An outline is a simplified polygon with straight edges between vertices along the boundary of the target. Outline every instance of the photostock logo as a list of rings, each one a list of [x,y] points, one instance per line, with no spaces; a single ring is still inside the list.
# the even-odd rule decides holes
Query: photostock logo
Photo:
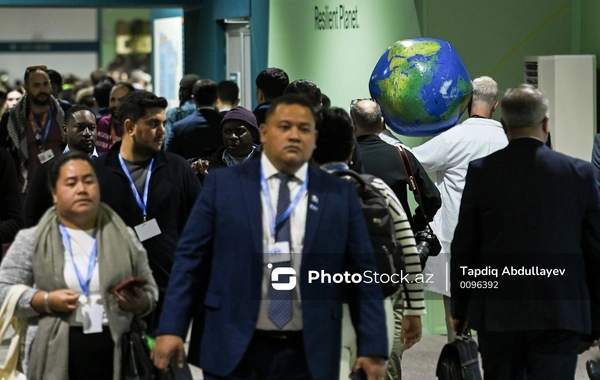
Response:
[[[296,272],[293,268],[289,267],[277,267],[272,269],[271,275],[271,284],[274,290],[291,290],[295,288],[297,283],[296,276]],[[279,276],[288,276],[288,282],[279,282]],[[267,268],[271,269],[273,265],[269,263]]]

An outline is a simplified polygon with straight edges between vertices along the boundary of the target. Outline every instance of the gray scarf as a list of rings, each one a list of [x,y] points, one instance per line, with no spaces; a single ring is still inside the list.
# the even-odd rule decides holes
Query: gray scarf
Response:
[[[137,273],[135,266],[135,258],[138,252],[125,224],[113,210],[102,202],[99,209],[96,227],[96,234],[98,254],[99,278],[103,301],[112,338],[115,343],[113,380],[120,380],[121,362],[121,336],[129,330],[134,313],[122,311],[109,291],[115,286]],[[70,313],[41,314],[36,335],[32,345],[28,373],[28,380],[68,380],[69,322]],[[34,281],[38,289],[48,291],[67,288],[64,276],[64,250],[55,207],[51,207],[44,215],[38,223],[34,245],[33,265]]]
[[[22,191],[24,192],[27,187],[29,154],[27,144],[26,132],[25,128],[29,127],[28,114],[28,97],[25,93],[12,110],[8,120],[7,129],[10,142],[18,154],[20,171],[24,181]],[[65,137],[62,128],[64,120],[64,113],[57,100],[52,96],[50,96],[50,105],[52,112],[60,131],[63,141],[65,141]]]

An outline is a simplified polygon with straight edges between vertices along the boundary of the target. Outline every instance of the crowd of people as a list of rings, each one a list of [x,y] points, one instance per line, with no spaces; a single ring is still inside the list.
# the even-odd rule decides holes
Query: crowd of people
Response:
[[[8,92],[0,124],[0,243],[10,246],[0,266],[0,304],[16,283],[30,287],[20,298],[15,315],[30,319],[22,366],[29,379],[122,379],[123,339],[134,321],[144,319],[148,335],[156,337],[151,355],[158,371],[185,360],[202,368],[205,379],[347,379],[351,374],[371,380],[400,380],[402,353],[421,341],[425,288],[444,295],[449,342],[470,329],[477,329],[485,379],[573,379],[579,350],[598,344],[600,336],[600,196],[594,165],[553,151],[549,140],[547,100],[539,90],[526,84],[510,88],[498,103],[498,84],[490,77],[475,78],[466,120],[417,147],[408,148],[387,129],[379,104],[372,99],[355,99],[346,110],[327,106],[318,84],[306,79],[291,81],[284,69],[266,68],[255,78],[257,107],[252,111],[239,106],[239,89],[233,81],[217,82],[189,73],[179,83],[179,106],[168,110],[167,100],[128,82],[116,82],[99,71],[92,74],[93,85],[64,100],[60,74],[40,65],[25,69],[23,88]],[[382,221],[365,219],[364,200],[353,181],[334,173],[357,172],[382,198],[393,228],[389,233],[397,250],[389,254],[402,284],[386,296],[379,283],[364,281],[313,281],[315,273],[352,277],[381,270],[381,262],[370,227]],[[543,279],[530,275],[493,278],[494,270],[506,267],[557,270],[564,275]],[[408,193],[417,188],[417,208],[411,211]],[[499,105],[503,114],[500,122],[491,118]],[[191,324],[189,353],[183,348]],[[432,274],[433,281],[418,280],[423,273]],[[597,362],[587,365],[593,378]],[[484,276],[472,274],[487,267]]]

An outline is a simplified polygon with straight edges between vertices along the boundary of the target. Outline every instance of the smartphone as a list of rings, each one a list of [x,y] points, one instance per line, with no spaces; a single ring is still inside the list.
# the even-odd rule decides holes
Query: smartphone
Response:
[[[119,284],[112,289],[112,293],[117,293],[125,289],[131,289],[135,287],[142,287],[148,283],[147,279],[144,278],[132,277]]]
[[[358,370],[352,372],[349,377],[350,379],[351,380],[366,380],[369,378],[363,368],[359,368]]]

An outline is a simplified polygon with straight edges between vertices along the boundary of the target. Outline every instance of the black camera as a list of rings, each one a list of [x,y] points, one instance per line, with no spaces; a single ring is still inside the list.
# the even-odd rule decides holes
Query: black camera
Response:
[[[436,235],[432,233],[429,229],[425,229],[415,233],[415,238],[420,259],[422,268],[424,269],[427,259],[431,256],[438,256],[441,250],[441,245]]]

